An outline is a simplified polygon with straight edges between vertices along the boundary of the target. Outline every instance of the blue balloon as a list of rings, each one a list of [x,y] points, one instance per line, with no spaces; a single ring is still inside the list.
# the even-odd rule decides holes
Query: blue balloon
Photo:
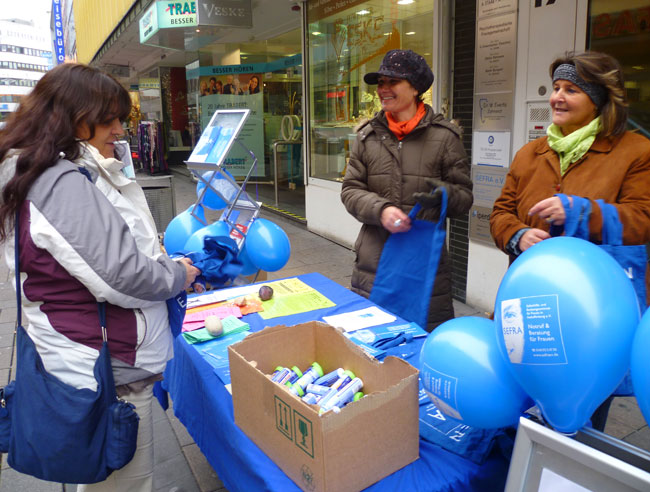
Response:
[[[253,264],[248,255],[246,249],[245,242],[242,247],[238,256],[238,260],[242,262],[244,266],[241,272],[241,275],[251,275],[257,272],[258,268]]]
[[[163,238],[163,244],[167,253],[170,255],[183,250],[185,244],[190,236],[196,231],[204,227],[205,219],[204,210],[200,205],[196,206],[195,214],[204,222],[204,224],[191,214],[196,205],[192,205],[186,211],[182,212],[172,219],[166,229]]]
[[[631,376],[637,402],[646,422],[650,423],[650,358],[648,355],[648,349],[650,346],[650,309],[648,309],[642,317],[634,338],[631,353]]]
[[[619,264],[601,248],[584,240],[568,237],[557,237],[545,240],[527,250],[510,266],[499,287],[494,312],[500,350],[515,378],[538,406],[547,422],[559,432],[574,433],[585,425],[596,408],[616,389],[628,370],[633,336],[639,320],[639,307],[633,285]]]
[[[237,192],[237,188],[220,173],[217,173],[216,177],[213,178],[207,191],[201,203],[206,207],[215,210],[225,209],[228,204],[212,188],[217,189],[227,200],[233,200]],[[207,185],[202,181],[198,180],[196,192],[199,200],[201,199],[201,194]],[[203,179],[210,181],[215,172],[212,170],[202,174]],[[224,169],[221,171],[232,178],[232,175]]]
[[[253,264],[259,269],[271,272],[281,269],[289,260],[291,247],[289,239],[285,232],[276,224],[268,220],[262,218],[258,218],[253,221],[246,235],[245,242],[245,246],[247,254]]]
[[[230,233],[230,227],[225,221],[218,221],[198,230],[191,235],[186,242],[183,249],[186,252],[202,252],[204,245],[204,238],[207,236],[224,236],[228,237]]]
[[[532,402],[510,373],[506,362],[501,356],[495,334],[494,322],[486,318],[472,317],[459,317],[443,323],[427,336],[420,355],[420,376],[425,390],[433,402],[443,413],[472,427],[487,429],[515,426],[523,412],[532,406]]]

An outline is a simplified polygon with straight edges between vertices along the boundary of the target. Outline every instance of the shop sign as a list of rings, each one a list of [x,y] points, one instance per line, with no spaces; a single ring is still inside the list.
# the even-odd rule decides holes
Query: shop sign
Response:
[[[150,7],[142,16],[139,21],[139,29],[140,43],[144,43],[154,35],[159,29],[158,25],[158,21],[157,8],[155,3],[150,6]]]
[[[508,169],[502,167],[498,167],[478,165],[472,166],[472,180],[474,184],[473,190],[474,200],[474,205],[480,207],[491,208],[498,197],[500,196]]]
[[[138,80],[139,84],[139,89],[141,90],[152,89],[160,89],[160,80],[157,78],[142,78]]]
[[[342,11],[358,5],[366,3],[367,0],[312,0],[308,2],[308,22],[314,22],[322,19],[326,17],[334,15]]]
[[[485,19],[477,21],[476,52],[476,70],[475,74],[476,82],[476,93],[514,91],[516,43],[516,13],[504,15]]]
[[[494,242],[491,235],[489,219],[493,208],[489,208],[478,206],[472,206],[469,215],[469,235],[470,239],[483,242],[494,245]]]
[[[197,10],[195,1],[177,2],[160,1],[156,2],[158,18],[158,28],[171,28],[193,26],[197,26]]]
[[[140,43],[144,43],[148,40],[161,29],[190,27],[198,25],[197,18],[197,6],[195,1],[173,2],[163,0],[156,2],[144,13],[139,22]]]
[[[65,59],[65,52],[63,35],[63,31],[61,7],[61,0],[52,0],[52,9],[54,21],[54,42],[56,57],[56,65],[64,63]]]
[[[488,166],[509,167],[510,160],[510,132],[489,132],[473,131],[472,152],[472,164]]]
[[[252,28],[252,13],[251,0],[202,0],[199,2],[198,15],[198,23],[202,26],[216,26],[237,27]]]
[[[512,104],[512,91],[500,94],[483,94],[474,96],[474,113],[473,124],[474,130],[499,130],[506,131],[511,128],[512,116],[513,111]]]
[[[650,7],[642,7],[635,9],[624,10],[617,12],[606,12],[592,17],[592,39],[598,39],[622,36],[631,36],[650,32]]]
[[[290,67],[294,67],[302,64],[302,54],[297,54],[292,56],[279,59],[271,62],[263,63],[215,66],[202,66],[197,69],[186,70],[186,77],[188,80],[199,76],[226,75],[230,74],[234,75],[238,74],[257,73],[269,73],[280,70],[285,70]]]
[[[509,12],[516,11],[517,5],[517,0],[479,0],[477,4],[477,17],[482,18],[487,16],[504,14]]]

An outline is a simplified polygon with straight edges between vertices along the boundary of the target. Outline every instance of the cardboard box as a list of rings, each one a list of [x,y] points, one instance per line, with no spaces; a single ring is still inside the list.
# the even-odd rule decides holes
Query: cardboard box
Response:
[[[388,356],[383,363],[371,358],[333,327],[319,322],[311,322],[290,327],[278,326],[264,329],[229,347],[229,354],[235,422],[301,489],[312,492],[340,492],[361,490],[417,459],[419,447],[418,410],[418,370],[402,359]],[[363,380],[365,397],[344,407],[339,414],[329,412],[319,417],[317,407],[306,404],[283,387],[271,381],[267,376],[279,365],[307,368],[315,360],[327,371],[342,367],[350,370]]]

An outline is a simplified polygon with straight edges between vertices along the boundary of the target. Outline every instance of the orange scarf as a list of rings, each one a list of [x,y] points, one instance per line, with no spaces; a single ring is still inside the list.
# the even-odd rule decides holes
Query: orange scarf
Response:
[[[424,116],[426,112],[425,106],[423,102],[419,102],[416,113],[410,120],[402,121],[397,121],[392,117],[391,113],[385,113],[388,122],[389,128],[394,135],[400,140],[401,140],[415,128]]]

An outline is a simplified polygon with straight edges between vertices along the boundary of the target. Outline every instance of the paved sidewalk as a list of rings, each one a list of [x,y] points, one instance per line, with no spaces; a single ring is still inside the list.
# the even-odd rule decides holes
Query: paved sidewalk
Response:
[[[155,462],[154,477],[154,491],[159,492],[228,492],[181,423],[174,417],[172,408],[165,413],[154,401]],[[291,258],[282,270],[268,274],[269,280],[317,271],[348,288],[355,254],[350,250],[310,232],[302,224],[262,210],[262,216],[271,220],[281,226],[290,238],[292,251]],[[631,444],[650,451],[650,431],[639,410],[635,398],[616,398],[610,411],[606,432]],[[15,306],[15,294],[3,260],[0,264],[0,384],[4,385],[9,379],[9,371],[13,357],[13,334],[16,311]],[[64,485],[45,482],[20,474],[9,468],[4,455],[0,472],[0,492],[76,491],[76,485]],[[174,183],[177,212],[185,210],[196,200],[195,185],[182,168],[174,169]],[[476,315],[481,317],[485,314],[469,306],[455,302],[456,316]],[[254,196],[254,188],[250,190]]]

